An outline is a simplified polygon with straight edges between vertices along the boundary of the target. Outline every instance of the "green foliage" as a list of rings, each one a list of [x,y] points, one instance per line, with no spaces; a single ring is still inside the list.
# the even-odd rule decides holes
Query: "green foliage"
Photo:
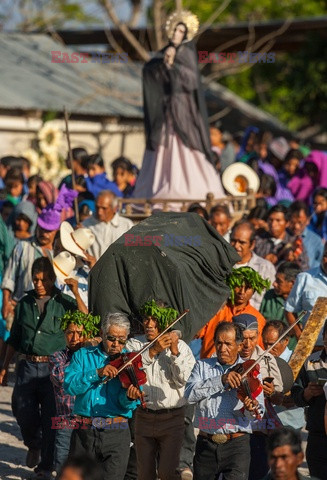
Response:
[[[156,300],[152,300],[145,303],[140,309],[140,315],[148,317],[153,317],[157,320],[158,324],[159,330],[162,331],[171,323],[178,317],[179,313],[175,309],[171,308],[159,307],[155,301]]]
[[[59,116],[58,112],[50,111],[44,111],[42,115],[42,122],[45,123],[49,121],[51,121],[57,119]]]
[[[223,22],[232,23],[246,21],[250,20],[255,21],[264,21],[274,19],[279,19],[293,17],[306,17],[324,15],[326,14],[326,4],[325,0],[284,0],[280,2],[276,2],[276,0],[249,0],[243,0],[241,1],[232,1],[219,17],[218,21]],[[205,21],[223,2],[216,0],[211,2],[200,0],[184,0],[183,5],[185,8],[189,8],[198,15],[201,21]]]
[[[299,52],[278,55],[276,63],[266,64],[257,64],[252,68],[241,73],[221,79],[221,83],[245,99],[252,102],[280,119],[288,128],[296,130],[314,124],[320,125],[322,129],[327,127],[327,118],[325,114],[327,107],[327,43],[317,36],[311,36],[305,46]],[[254,85],[260,85],[260,93],[255,90]]]
[[[78,26],[93,23],[99,23],[99,18],[96,17],[87,13],[85,9],[85,3],[78,0],[53,0],[50,2],[43,2],[41,3],[37,0],[24,0],[24,10],[21,10],[24,16],[21,22],[16,27],[24,31],[37,30],[41,32],[44,31],[49,31],[49,28],[54,29],[59,29],[65,27],[68,21]]]
[[[64,331],[68,328],[69,324],[74,324],[78,326],[84,326],[83,335],[88,338],[92,338],[96,336],[99,332],[100,316],[93,316],[91,313],[87,314],[77,310],[73,312],[69,311],[68,310],[65,314],[60,320],[61,322],[61,327]]]
[[[256,292],[261,294],[264,289],[269,289],[271,283],[269,279],[265,279],[257,272],[250,267],[242,267],[237,269],[233,269],[231,274],[227,278],[227,284],[231,291],[231,300],[234,305],[234,291],[235,287],[241,287],[245,285],[251,288]]]

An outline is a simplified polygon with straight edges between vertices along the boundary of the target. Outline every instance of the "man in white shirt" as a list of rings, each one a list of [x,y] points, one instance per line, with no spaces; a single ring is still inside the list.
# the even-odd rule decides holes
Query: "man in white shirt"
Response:
[[[133,226],[133,222],[126,218],[121,217],[116,211],[117,203],[117,197],[112,192],[104,190],[106,191],[101,191],[96,199],[96,214],[88,218],[83,222],[83,226],[88,228],[95,234],[95,241],[88,251],[98,260],[107,249],[108,247]]]
[[[181,478],[177,471],[184,430],[184,406],[186,402],[184,395],[185,385],[195,363],[194,356],[186,343],[179,339],[177,333],[173,331],[164,335],[142,354],[143,367],[147,376],[147,381],[143,388],[146,408],[139,407],[136,412],[135,429],[135,441],[137,457],[137,470],[138,480],[156,480],[158,471],[158,477],[162,480],[177,480]],[[178,312],[170,308],[166,308],[162,302],[152,300],[141,307],[140,312],[143,318],[143,325],[145,332],[145,336],[130,339],[125,347],[130,351],[138,351],[145,345],[153,340],[178,316]]]

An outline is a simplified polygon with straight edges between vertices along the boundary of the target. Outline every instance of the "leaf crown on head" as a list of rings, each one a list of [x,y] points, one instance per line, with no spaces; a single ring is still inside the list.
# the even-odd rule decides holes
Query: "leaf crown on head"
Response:
[[[145,303],[140,309],[140,314],[145,317],[153,317],[157,320],[158,324],[159,330],[163,330],[173,322],[179,315],[178,311],[172,308],[168,307],[159,307],[155,300],[152,300]]]
[[[100,316],[95,316],[90,313],[86,314],[77,310],[73,312],[67,311],[64,316],[60,318],[61,324],[61,328],[64,332],[70,324],[74,324],[78,326],[83,326],[84,328],[82,333],[84,337],[90,338],[94,338],[98,334],[99,330],[99,326],[96,326],[100,324]]]
[[[261,294],[264,289],[269,289],[271,283],[269,279],[265,279],[257,272],[253,268],[249,267],[241,267],[236,269],[232,269],[232,273],[227,277],[227,284],[231,291],[231,300],[233,305],[235,297],[234,291],[235,287],[240,287],[245,284],[255,291]]]

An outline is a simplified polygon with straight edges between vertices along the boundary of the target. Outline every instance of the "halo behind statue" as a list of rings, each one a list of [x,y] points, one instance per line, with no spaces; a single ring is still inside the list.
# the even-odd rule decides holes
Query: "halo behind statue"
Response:
[[[187,10],[182,10],[180,11],[176,11],[169,16],[166,23],[166,27],[165,27],[168,38],[171,39],[173,35],[176,25],[181,22],[187,26],[187,40],[192,40],[198,31],[199,27],[199,21],[196,15],[191,12]]]

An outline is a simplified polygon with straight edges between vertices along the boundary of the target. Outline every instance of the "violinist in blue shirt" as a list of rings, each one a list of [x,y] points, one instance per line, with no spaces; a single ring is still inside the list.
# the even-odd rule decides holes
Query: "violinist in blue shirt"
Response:
[[[105,480],[123,480],[128,462],[130,446],[130,433],[128,425],[128,418],[131,418],[133,410],[137,407],[141,394],[138,388],[131,385],[127,388],[124,387],[117,376],[117,369],[109,362],[117,357],[124,349],[130,329],[130,324],[126,315],[120,313],[108,314],[102,324],[101,332],[102,342],[98,346],[82,348],[75,353],[70,364],[65,371],[64,388],[66,393],[76,396],[74,408],[75,422],[70,448],[70,456],[88,453],[101,463]],[[102,382],[107,376],[111,381]]]
[[[194,426],[199,428],[193,465],[194,469],[194,477],[198,480],[212,480],[222,474],[225,479],[247,480],[250,462],[250,435],[255,417],[254,411],[261,415],[264,411],[264,400],[262,391],[255,400],[245,396],[244,403],[238,398],[237,389],[241,384],[241,376],[234,367],[243,361],[239,354],[242,348],[243,334],[240,325],[228,322],[221,322],[216,328],[214,338],[217,356],[197,361],[187,382],[184,395],[191,404],[196,404],[195,419]]]

